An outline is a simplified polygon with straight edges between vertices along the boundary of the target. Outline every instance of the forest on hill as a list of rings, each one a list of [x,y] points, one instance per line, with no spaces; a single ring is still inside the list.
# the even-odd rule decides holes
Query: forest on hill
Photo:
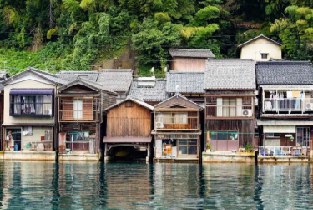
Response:
[[[30,66],[53,72],[61,70],[89,70],[91,66],[106,60],[114,58],[122,54],[127,45],[137,52],[138,65],[140,74],[148,74],[150,68],[155,67],[156,71],[160,73],[170,58],[167,50],[172,47],[187,48],[211,49],[217,58],[231,58],[238,57],[237,45],[261,33],[281,43],[285,59],[302,60],[311,60],[313,53],[313,0],[0,0],[0,68],[6,68],[10,74],[15,74]]]

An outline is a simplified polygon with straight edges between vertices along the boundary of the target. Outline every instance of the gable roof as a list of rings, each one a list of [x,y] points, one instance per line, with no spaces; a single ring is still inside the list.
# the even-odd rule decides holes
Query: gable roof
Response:
[[[250,89],[255,89],[255,61],[251,60],[237,59],[214,59],[210,60],[207,60],[205,73],[204,76],[204,89],[231,89],[235,90]]]
[[[111,107],[106,108],[105,111],[108,111],[115,107],[120,105],[127,101],[132,101],[137,104],[146,108],[152,111],[154,110],[154,107],[153,106],[148,104],[143,101],[130,97],[127,97],[126,99],[115,104],[110,106]]]
[[[145,101],[156,101],[156,102],[165,100],[167,98],[166,91],[166,80],[162,79],[156,79],[155,81],[155,85],[152,87],[138,87],[138,82],[140,82],[136,79],[134,79],[130,88],[129,95],[129,96]]]
[[[115,95],[119,95],[118,94],[111,90],[108,90],[106,89],[101,85],[95,82],[78,77],[77,79],[71,82],[66,85],[65,85],[58,89],[58,92],[61,92],[72,86],[79,85],[83,85],[90,88],[94,90],[103,91],[105,91],[111,93]]]
[[[113,70],[102,70],[99,74],[97,82],[98,83],[102,85],[107,89],[112,90],[118,92],[128,92],[133,78],[133,71],[130,69],[115,69]]]
[[[202,107],[191,100],[188,99],[184,96],[180,94],[175,94],[175,95],[167,99],[156,105],[155,104],[155,109],[170,108],[173,106],[181,106],[185,108],[190,108],[200,110],[204,109]]]
[[[176,71],[168,71],[167,76],[166,91],[170,93],[177,93],[175,92],[182,93],[190,93],[199,94],[204,93],[204,72],[196,72]]]
[[[68,84],[68,81],[58,78],[57,76],[49,73],[45,71],[39,70],[33,68],[29,68],[29,69],[24,71],[5,80],[2,84],[5,85],[10,81],[17,79],[26,75],[29,73],[33,74],[49,81],[55,84],[64,85]]]
[[[246,45],[249,44],[254,41],[258,39],[263,38],[273,43],[273,44],[280,45],[278,46],[283,45],[279,43],[274,40],[269,38],[262,34],[261,34],[259,35],[254,38],[249,40],[242,44],[238,45],[238,48],[241,48]]]
[[[77,79],[78,77],[81,78],[92,81],[96,82],[98,78],[98,71],[78,71],[72,70],[70,71],[60,71],[58,75],[57,76],[62,79],[69,81],[73,81]]]
[[[312,64],[308,61],[268,61],[266,62],[257,62],[256,67],[256,76],[258,85],[313,85],[313,71]]]
[[[169,49],[169,52],[172,57],[185,57],[202,58],[215,58],[215,56],[211,51],[210,49]]]

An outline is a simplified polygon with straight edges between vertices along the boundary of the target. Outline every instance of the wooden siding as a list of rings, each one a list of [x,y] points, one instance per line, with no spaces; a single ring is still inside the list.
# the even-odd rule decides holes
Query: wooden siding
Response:
[[[61,101],[61,105],[63,105],[63,109],[59,109],[63,112],[63,118],[62,120],[66,121],[75,120],[77,120],[73,118],[73,106],[74,100],[81,100],[79,99],[68,98],[66,99],[62,99]],[[83,118],[78,120],[82,121],[88,121],[93,120],[93,100],[91,99],[82,99],[83,103]]]
[[[247,144],[254,146],[254,140],[255,124],[254,120],[207,120],[206,123],[206,132],[211,131],[238,131],[239,133],[239,147],[242,148]]]
[[[166,100],[162,103],[156,106],[155,105],[155,110],[169,109],[174,108],[189,109],[200,110],[200,107],[192,102],[183,98],[179,96],[176,96],[170,99],[171,100]]]
[[[107,136],[113,137],[116,136],[150,136],[151,128],[151,117],[150,110],[133,102],[133,107],[126,107],[124,102],[118,106],[110,110],[107,117]]]
[[[200,71],[204,72],[205,70],[205,63],[207,59],[205,58],[179,58],[175,57],[177,58],[173,58],[172,65],[172,70],[187,71],[195,71],[199,72]]]

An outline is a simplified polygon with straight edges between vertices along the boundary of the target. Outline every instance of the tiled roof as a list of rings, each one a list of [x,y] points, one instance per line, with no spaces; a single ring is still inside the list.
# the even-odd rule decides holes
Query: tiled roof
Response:
[[[253,60],[235,59],[213,59],[207,61],[206,66],[204,84],[204,89],[238,89],[236,90],[245,89],[255,89],[255,63]]]
[[[145,101],[162,101],[166,99],[167,98],[166,91],[166,80],[162,79],[156,79],[154,87],[138,87],[138,80],[136,79],[134,79],[131,86],[129,94],[129,96]]]
[[[166,91],[170,93],[177,93],[175,92],[182,93],[192,93],[199,94],[204,93],[204,86],[203,88],[204,80],[204,72],[195,72],[175,71],[171,71],[167,73],[167,78]]]
[[[170,49],[169,52],[172,57],[187,57],[204,58],[215,58],[215,55],[210,51],[212,50],[206,49]]]
[[[69,71],[60,71],[58,75],[59,78],[69,81],[73,81],[77,79],[77,77],[79,77],[88,80],[96,82],[98,78],[98,71],[76,71],[73,70]]]
[[[52,81],[52,82],[64,85],[68,84],[68,81],[58,77],[59,76],[50,73],[46,71],[39,70],[32,68],[31,67],[30,71],[34,72],[34,73],[47,79],[48,80]]]
[[[242,44],[238,45],[238,48],[241,48],[246,45],[260,38],[263,38],[277,45],[281,45],[280,43],[276,42],[276,41],[269,38],[262,34],[259,34],[261,35],[255,37],[255,38],[249,40]]]
[[[130,69],[116,69],[114,70],[102,70],[99,74],[97,82],[102,85],[107,89],[112,90],[118,92],[128,92],[132,81],[133,75],[133,71]]]
[[[156,105],[155,104],[155,108],[159,108],[159,106],[161,106],[163,104],[176,98],[180,98],[198,108],[200,109],[198,110],[203,110],[203,108],[198,104],[191,100],[187,98],[183,95],[179,94],[181,93],[176,93],[176,94],[170,97]]]
[[[8,74],[7,73],[6,71],[2,70],[0,72],[0,80],[2,80],[6,79]]]
[[[256,76],[258,85],[313,85],[313,73],[312,64],[308,61],[269,61],[267,62],[257,62],[256,67]]]
[[[135,102],[133,103],[138,103],[136,104],[146,107],[148,109],[153,111],[154,110],[154,106],[148,104],[141,100],[133,98],[134,97],[127,97],[126,99],[115,104],[111,106],[106,109],[105,110],[107,111],[117,106],[118,106],[126,101],[130,101],[128,100]]]

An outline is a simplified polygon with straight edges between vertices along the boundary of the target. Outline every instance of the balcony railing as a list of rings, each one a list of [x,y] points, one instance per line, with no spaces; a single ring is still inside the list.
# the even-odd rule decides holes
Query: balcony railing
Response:
[[[60,122],[65,121],[98,121],[98,110],[59,110],[59,120]]]
[[[307,156],[309,153],[309,147],[305,147],[287,146],[260,146],[259,149],[259,155],[262,156]]]
[[[174,130],[172,129],[179,130],[195,130],[200,129],[198,117],[156,117],[155,124],[155,130]]]
[[[296,112],[294,111],[300,112],[313,111],[313,99],[303,99],[299,98],[287,99],[282,98],[276,99],[272,99],[266,98],[264,101],[264,105],[263,109],[265,112],[268,111],[273,111],[277,112],[281,111]]]
[[[52,140],[44,140],[42,141],[32,142],[28,143],[30,144],[30,148],[26,148],[27,150],[34,151],[53,151],[53,145],[52,147],[53,143]]]
[[[252,105],[210,105],[206,105],[206,117],[209,118],[250,118],[254,116],[254,111]]]
[[[40,115],[47,116],[51,116],[53,115],[52,108],[52,103],[10,103],[10,115],[27,115],[42,116]]]

